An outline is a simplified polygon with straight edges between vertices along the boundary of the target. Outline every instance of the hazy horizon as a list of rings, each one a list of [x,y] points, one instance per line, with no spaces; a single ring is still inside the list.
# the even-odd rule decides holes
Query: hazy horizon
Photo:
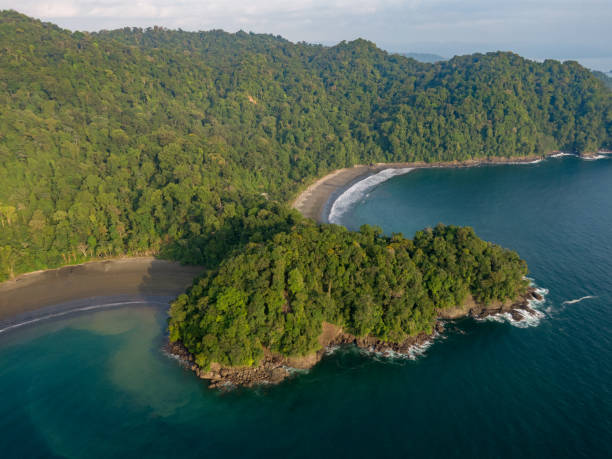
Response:
[[[437,54],[448,58],[454,55],[502,50],[515,52],[530,59],[552,58],[562,60],[573,59],[590,68],[607,72],[612,71],[612,48],[604,37],[612,20],[612,2],[604,0],[586,0],[579,2],[568,0],[513,0],[498,4],[485,0],[465,0],[461,3],[450,0],[306,0],[298,2],[283,0],[252,0],[246,8],[239,0],[211,1],[181,0],[170,2],[163,0],[139,0],[129,4],[115,0],[24,0],[18,4],[13,1],[0,0],[0,9],[12,9],[70,30],[90,31],[126,27],[149,27],[154,25],[191,31],[218,29],[234,32],[240,30],[280,35],[294,42],[302,41],[332,45],[342,41],[364,38],[391,52],[413,52]]]

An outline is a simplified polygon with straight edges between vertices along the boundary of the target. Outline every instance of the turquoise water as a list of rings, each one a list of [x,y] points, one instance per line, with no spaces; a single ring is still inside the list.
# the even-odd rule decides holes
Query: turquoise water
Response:
[[[0,334],[0,457],[283,457],[609,457],[612,446],[612,232],[612,160],[586,161],[566,157],[531,165],[414,171],[380,184],[340,218],[352,229],[364,223],[378,224],[386,231],[412,235],[415,230],[440,222],[472,225],[480,236],[519,251],[529,264],[535,283],[550,290],[538,325],[522,328],[506,322],[464,320],[449,326],[449,331],[415,360],[380,360],[349,350],[330,355],[314,369],[276,387],[222,393],[206,389],[205,384],[160,351],[165,320],[164,308],[139,306],[78,315]],[[571,304],[565,303],[586,296],[594,296]]]

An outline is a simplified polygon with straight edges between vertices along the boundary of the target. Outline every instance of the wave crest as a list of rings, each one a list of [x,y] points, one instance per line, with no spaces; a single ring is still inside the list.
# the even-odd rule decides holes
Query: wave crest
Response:
[[[0,334],[7,332],[14,329],[50,319],[66,316],[78,312],[85,312],[111,308],[120,306],[141,304],[148,305],[155,304],[164,305],[168,305],[168,302],[162,302],[146,300],[135,300],[133,301],[126,301],[109,303],[86,306],[48,314],[5,326],[4,328],[0,328]]]
[[[593,161],[603,159],[608,159],[610,155],[606,154],[600,153],[592,156],[585,156],[580,158],[587,161]]]
[[[596,296],[588,295],[577,299],[564,301],[562,304],[567,305],[571,304],[575,304],[587,299],[590,299],[597,298]]]
[[[546,296],[549,292],[548,289],[536,286],[532,278],[527,278],[530,282],[531,286],[535,287],[535,291],[543,298],[540,300],[534,299],[528,300],[528,306],[530,308],[526,310],[522,309],[516,310],[522,317],[518,320],[514,318],[511,313],[507,312],[491,315],[479,320],[480,321],[491,321],[503,323],[506,322],[518,328],[525,328],[538,326],[541,320],[546,317],[546,314],[540,310],[541,306],[546,302]]]
[[[403,175],[413,170],[415,168],[389,168],[368,177],[356,183],[341,194],[334,202],[329,213],[328,220],[331,223],[340,224],[340,218],[355,204],[364,198],[371,189],[395,176]]]

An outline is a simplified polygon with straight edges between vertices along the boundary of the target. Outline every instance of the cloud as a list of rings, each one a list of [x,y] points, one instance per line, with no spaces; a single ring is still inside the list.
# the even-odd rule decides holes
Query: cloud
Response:
[[[545,48],[558,54],[571,47],[611,54],[604,38],[612,21],[612,2],[607,0],[327,0],[137,0],[130,2],[123,0],[22,0],[16,5],[14,0],[0,0],[0,9],[13,8],[32,16],[57,23],[61,26],[75,30],[93,30],[132,26],[145,27],[155,25],[192,30],[224,29],[231,32],[241,30],[279,34],[291,40],[330,43],[362,37],[396,50],[434,51],[436,43],[441,46],[437,51],[448,55],[468,47],[532,50]]]
[[[19,10],[27,14],[51,19],[83,17],[104,18],[134,18],[145,19],[188,18],[195,15],[207,20],[214,18],[226,21],[237,16],[248,17],[255,20],[269,14],[289,16],[327,11],[336,14],[372,14],[390,6],[406,4],[400,0],[306,0],[302,1],[286,0],[207,0],[178,0],[174,1],[160,0],[139,0],[135,2],[129,2],[113,0],[63,0],[55,1],[25,0],[19,3]],[[11,8],[10,2],[0,1],[0,7]],[[408,3],[417,4],[421,2],[413,1]]]

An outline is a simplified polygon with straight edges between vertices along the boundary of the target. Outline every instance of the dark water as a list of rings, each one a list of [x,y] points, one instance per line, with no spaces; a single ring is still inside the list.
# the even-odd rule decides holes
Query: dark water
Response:
[[[0,457],[384,457],[610,457],[612,439],[612,159],[589,162],[568,158],[524,166],[499,166],[460,170],[419,170],[381,184],[341,219],[349,228],[372,222],[387,231],[412,235],[416,229],[442,222],[474,226],[478,235],[519,251],[529,264],[535,283],[550,290],[538,326],[520,328],[507,322],[459,322],[415,361],[376,360],[351,351],[333,354],[312,370],[276,387],[217,393],[159,352],[165,320],[163,308],[133,307],[77,316],[0,334]],[[588,296],[595,296],[570,305],[562,302]]]

